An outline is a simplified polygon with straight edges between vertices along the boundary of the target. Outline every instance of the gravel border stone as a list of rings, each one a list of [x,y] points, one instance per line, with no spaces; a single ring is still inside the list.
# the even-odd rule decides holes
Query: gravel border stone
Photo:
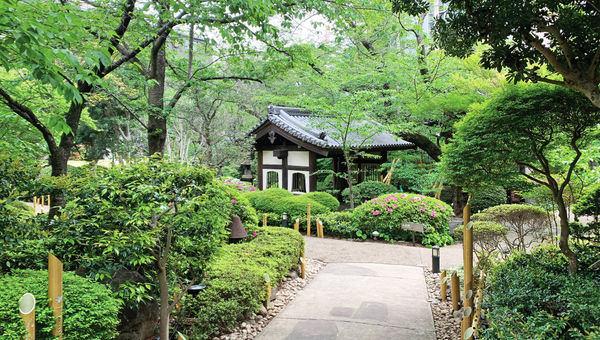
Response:
[[[306,279],[303,280],[296,271],[292,271],[283,281],[279,286],[273,289],[274,294],[271,295],[271,300],[268,308],[261,306],[260,314],[255,314],[249,319],[242,322],[235,328],[228,333],[213,337],[212,340],[243,340],[254,339],[260,332],[278,313],[284,309],[286,305],[294,299],[297,293],[305,287],[317,274],[321,270],[325,267],[326,263],[318,260],[306,258]]]

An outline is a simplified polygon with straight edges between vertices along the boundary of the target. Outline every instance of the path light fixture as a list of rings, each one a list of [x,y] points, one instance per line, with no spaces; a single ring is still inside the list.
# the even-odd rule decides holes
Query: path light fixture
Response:
[[[372,235],[375,240],[377,240],[377,237],[379,237],[379,232],[377,231],[373,231]]]
[[[195,284],[197,285],[192,285],[187,289],[187,293],[191,295],[192,297],[196,297],[198,294],[199,293],[205,289],[206,289],[207,286],[203,284]]]
[[[432,249],[432,273],[440,273],[440,250],[439,246],[433,246]]]
[[[232,219],[232,222],[230,226],[231,232],[229,238],[229,243],[238,243],[248,236],[248,235],[245,229],[242,224],[241,220],[239,216],[235,215]]]
[[[283,227],[287,228],[288,226],[288,215],[285,211],[282,215],[282,227]]]

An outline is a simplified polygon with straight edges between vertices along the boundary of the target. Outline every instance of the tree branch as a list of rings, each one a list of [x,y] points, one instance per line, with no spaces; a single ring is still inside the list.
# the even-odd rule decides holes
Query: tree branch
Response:
[[[525,41],[526,41],[546,58],[552,67],[558,72],[563,75],[569,74],[569,70],[560,62],[555,54],[549,48],[545,47],[539,39],[533,36],[529,33],[521,35]]]
[[[572,50],[567,41],[562,35],[556,27],[552,25],[548,26],[539,26],[539,32],[545,32],[550,33],[557,41],[562,50],[567,62],[569,69],[573,70],[574,59]]]
[[[579,134],[575,132],[575,134],[571,139],[570,144],[573,149],[576,153],[576,155],[571,162],[566,176],[564,180],[559,189],[559,195],[562,195],[566,186],[567,186],[570,181],[570,179],[575,168],[577,163],[581,157],[582,153],[576,143],[579,138]]]

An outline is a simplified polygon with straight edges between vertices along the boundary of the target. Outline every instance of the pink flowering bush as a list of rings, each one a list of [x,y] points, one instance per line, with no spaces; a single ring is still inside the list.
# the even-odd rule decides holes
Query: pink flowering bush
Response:
[[[412,222],[425,224],[425,235],[417,237],[424,245],[444,245],[452,242],[448,229],[452,210],[450,206],[443,202],[434,198],[416,194],[396,193],[377,197],[366,202],[353,210],[353,221],[364,234],[371,235],[373,231],[378,231],[383,239],[407,240],[413,237],[411,233],[401,228],[402,222]]]
[[[235,178],[229,177],[223,177],[219,179],[222,183],[242,192],[249,192],[256,191],[256,189],[251,183],[245,182]]]

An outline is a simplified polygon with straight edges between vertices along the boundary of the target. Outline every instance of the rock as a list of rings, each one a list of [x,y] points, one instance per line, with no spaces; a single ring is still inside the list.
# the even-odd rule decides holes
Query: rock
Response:
[[[299,277],[298,273],[294,270],[290,272],[289,277],[292,280],[294,280],[298,278]]]
[[[272,288],[270,297],[270,301],[275,300],[278,292],[278,288],[277,287],[273,287],[275,288]]]
[[[264,306],[265,305],[261,305],[260,310],[260,314],[264,316],[268,315],[268,311],[267,310]]]

